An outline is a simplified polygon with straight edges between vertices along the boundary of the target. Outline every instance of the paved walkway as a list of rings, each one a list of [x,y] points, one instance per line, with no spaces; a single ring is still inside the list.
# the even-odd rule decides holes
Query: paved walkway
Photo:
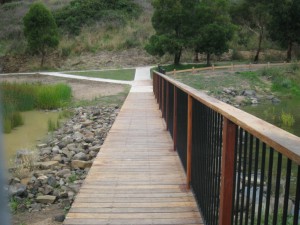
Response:
[[[75,75],[68,74],[68,72],[70,73],[75,72],[80,72],[99,71],[108,71],[106,70],[86,70],[82,71],[73,71],[57,72],[37,72],[42,75],[59,77],[75,79],[84,80],[88,80],[93,81],[110,83],[123,84],[133,85],[133,81],[124,81],[120,80],[106,79],[90,77]],[[147,66],[149,67],[142,67],[136,68],[136,74],[134,80],[139,80],[137,81],[146,80],[150,80],[150,70],[151,66]],[[15,75],[30,75],[34,73],[34,72],[30,73],[14,73],[4,74],[0,74],[0,76]],[[110,70],[115,70],[113,69],[107,69]]]
[[[203,224],[192,192],[185,190],[185,173],[176,152],[173,151],[172,140],[165,128],[164,122],[153,95],[149,72],[143,69],[137,69],[136,79],[128,96],[118,116],[92,166],[87,177],[70,210],[64,223],[66,225],[85,224],[117,224],[122,225],[165,224]]]

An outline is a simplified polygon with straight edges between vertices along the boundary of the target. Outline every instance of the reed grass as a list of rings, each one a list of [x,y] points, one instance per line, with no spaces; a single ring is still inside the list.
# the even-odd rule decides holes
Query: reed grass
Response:
[[[36,109],[54,109],[59,108],[64,106],[70,102],[72,96],[71,91],[71,87],[65,84],[47,85],[43,84],[13,83],[4,82],[0,84],[1,96],[1,100],[3,107],[3,116],[4,132],[7,133],[11,132],[12,129],[18,126],[23,125],[24,122],[21,116],[20,112],[25,111]]]

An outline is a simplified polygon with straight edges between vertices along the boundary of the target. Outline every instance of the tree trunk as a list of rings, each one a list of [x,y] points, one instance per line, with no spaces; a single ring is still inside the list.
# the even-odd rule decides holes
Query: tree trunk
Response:
[[[291,62],[292,56],[292,45],[293,45],[292,41],[289,41],[288,45],[287,56],[287,62]]]
[[[207,53],[207,66],[211,66],[210,60],[211,56],[211,54],[210,53]]]
[[[254,59],[254,63],[258,63],[259,59],[259,55],[261,51],[261,46],[264,32],[262,28],[259,34],[259,41],[257,51]]]
[[[194,60],[195,62],[199,62],[199,54],[196,50],[195,52],[195,56]]]
[[[41,59],[41,63],[40,67],[43,67],[45,58],[45,52],[43,50]]]
[[[179,51],[175,53],[174,58],[174,65],[179,65],[182,51],[181,48]]]

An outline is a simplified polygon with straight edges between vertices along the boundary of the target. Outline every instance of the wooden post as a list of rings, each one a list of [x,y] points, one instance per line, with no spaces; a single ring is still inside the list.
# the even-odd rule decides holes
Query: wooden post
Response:
[[[165,97],[164,93],[165,95],[165,90],[164,85],[165,81],[162,77],[162,98],[161,105],[162,103],[161,108],[162,114],[162,118],[164,118],[165,114],[164,116],[165,104]]]
[[[176,69],[174,69],[173,74],[174,75],[176,75]]]
[[[168,132],[169,126],[169,82],[166,81],[166,117],[165,115],[166,121],[166,129]]]
[[[214,64],[212,64],[212,69],[214,72],[215,69]]]
[[[232,122],[226,118],[224,118],[223,127],[223,146],[222,151],[221,174],[221,182],[220,197],[219,220],[219,225],[231,225],[231,218],[233,207],[234,173],[234,161],[236,137],[236,125]]]
[[[156,77],[157,75],[153,72],[152,78],[153,80],[153,90],[155,98],[157,99],[157,84],[156,79],[157,81]]]
[[[161,86],[162,78],[159,76],[158,75],[159,79],[159,94],[158,92],[159,98],[159,109],[161,109]]]
[[[173,112],[173,139],[174,147],[174,151],[176,151],[177,145],[177,103],[178,105],[177,100],[177,88],[174,84],[174,95]]]
[[[192,68],[192,72],[194,75],[195,71],[195,68],[193,66]]]
[[[193,107],[193,100],[191,96],[189,94],[188,99],[188,103],[187,126],[187,185],[186,183],[188,191],[190,188],[191,179],[192,161],[192,117],[193,111],[192,113]]]

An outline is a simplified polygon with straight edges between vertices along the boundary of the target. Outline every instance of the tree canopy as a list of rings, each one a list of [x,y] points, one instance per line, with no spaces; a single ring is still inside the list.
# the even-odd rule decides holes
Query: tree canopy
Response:
[[[31,5],[29,12],[25,16],[23,20],[24,22],[24,33],[28,44],[28,48],[32,53],[37,54],[41,54],[42,56],[41,62],[41,66],[43,66],[44,60],[46,54],[49,49],[57,47],[59,43],[58,31],[57,26],[53,17],[50,11],[41,3],[35,3]]]
[[[269,26],[270,37],[274,40],[280,42],[281,46],[287,48],[287,61],[290,62],[292,57],[292,52],[293,44],[300,43],[300,0],[272,0],[272,6],[270,11],[271,19]]]
[[[179,64],[183,48],[188,46],[193,34],[192,26],[191,25],[193,21],[191,9],[194,10],[196,3],[192,0],[153,0],[153,6],[155,10],[152,18],[152,22],[153,26],[157,33],[150,38],[149,43],[146,47],[146,49],[150,54],[162,56],[166,53],[173,54],[174,56],[174,64]]]
[[[200,21],[195,24],[195,36],[193,46],[194,44],[196,52],[205,53],[207,56],[207,65],[210,65],[210,58],[211,54],[219,55],[229,50],[228,41],[230,41],[233,35],[234,30],[234,26],[231,22],[230,16],[228,12],[228,6],[226,1],[222,0],[216,0],[212,1],[203,1],[199,4],[197,8],[196,21]]]
[[[154,14],[152,18],[152,23],[155,30],[156,34],[151,37],[145,49],[151,54],[161,56],[167,53],[174,55],[174,64],[177,65],[180,61],[182,50],[185,48],[191,48],[207,54],[208,64],[209,64],[210,54],[220,54],[228,50],[227,42],[231,39],[233,33],[233,29],[227,9],[226,1],[222,0],[205,1],[189,0],[153,0]]]

